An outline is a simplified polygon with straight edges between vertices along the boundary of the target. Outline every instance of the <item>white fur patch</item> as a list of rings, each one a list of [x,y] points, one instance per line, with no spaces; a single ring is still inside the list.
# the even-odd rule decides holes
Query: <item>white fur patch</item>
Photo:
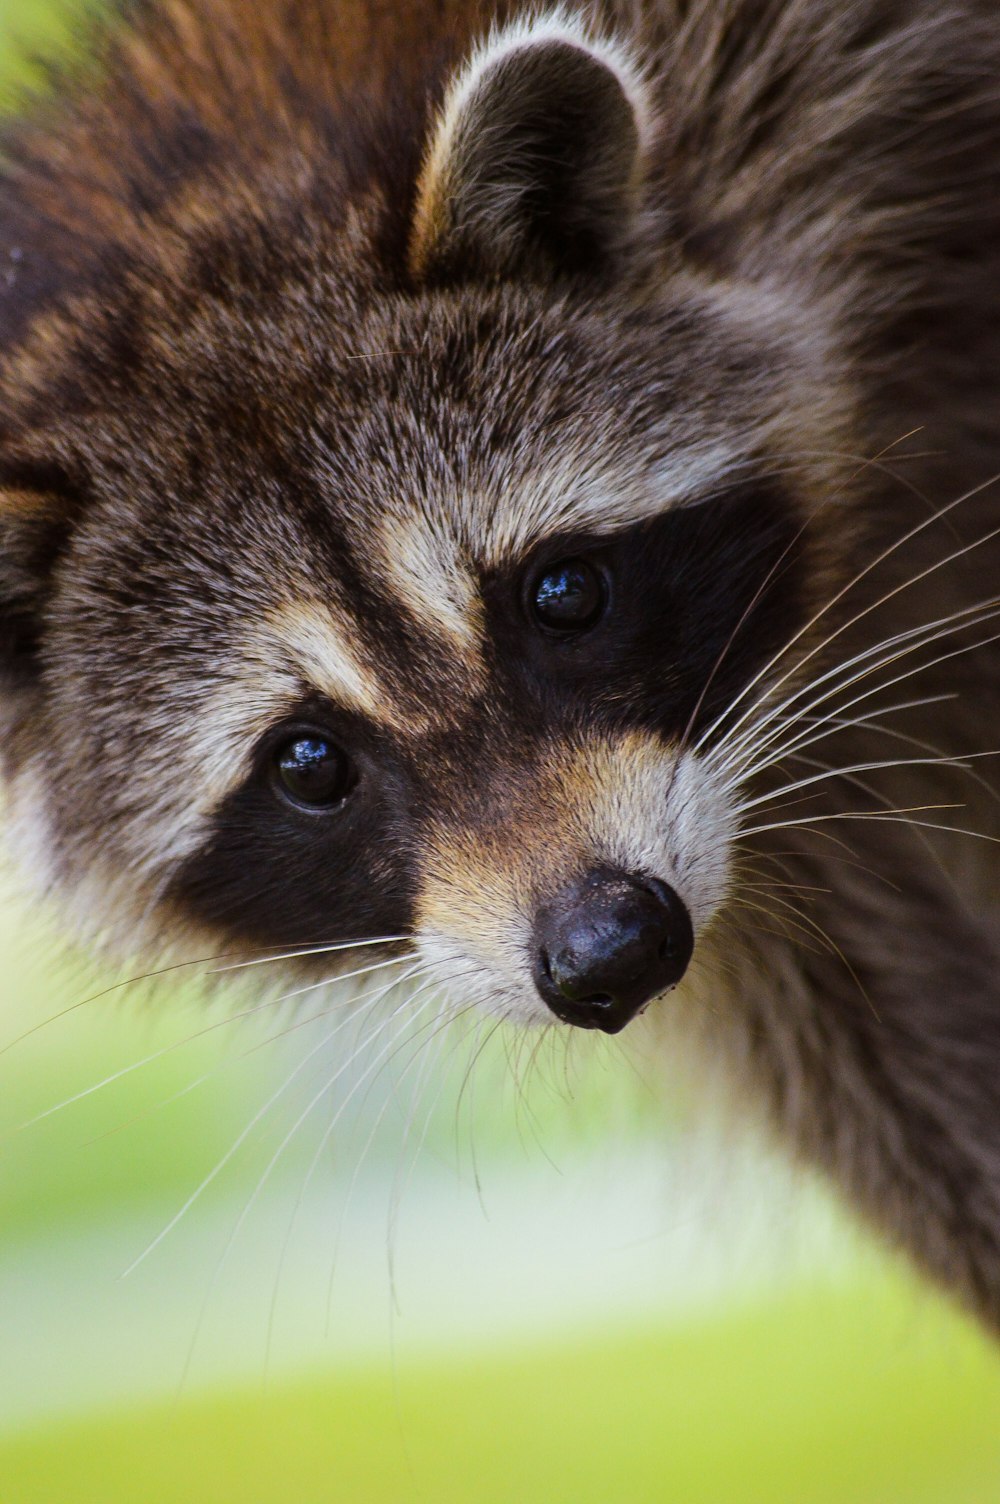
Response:
[[[211,780],[202,779],[201,804],[213,808],[246,771],[246,756],[253,744],[298,699],[303,684],[313,687],[337,706],[394,729],[413,727],[413,717],[403,715],[377,677],[359,656],[354,645],[357,635],[350,622],[338,619],[333,607],[320,602],[299,601],[277,609],[255,628],[234,658],[236,673],[220,689],[211,712],[200,717],[206,736],[198,738],[196,754],[199,765],[217,769]]]
[[[348,621],[339,620],[334,610],[325,603],[301,601],[282,606],[261,626],[259,640],[253,643],[247,658],[261,660],[266,668],[281,654],[289,664],[300,669],[303,677],[336,704],[377,721],[393,720],[393,714],[387,694],[372,671],[358,656],[355,648],[356,632]]]
[[[392,517],[377,540],[388,577],[386,581],[423,629],[439,635],[477,675],[481,667],[481,652],[484,627],[482,602],[474,574],[460,555],[456,538],[440,524],[442,520],[422,511]]]
[[[486,565],[498,566],[523,556],[542,539],[561,532],[590,532],[599,537],[657,518],[673,508],[697,502],[721,487],[746,458],[738,435],[731,442],[719,440],[697,444],[679,443],[676,453],[660,461],[653,470],[637,464],[630,469],[619,455],[603,469],[597,465],[585,467],[578,456],[567,454],[524,481],[516,491],[516,506],[508,498],[494,507],[476,538],[477,553]]]
[[[261,737],[297,705],[304,687],[313,687],[340,707],[395,729],[413,729],[414,715],[404,715],[352,645],[352,629],[325,603],[303,600],[279,608],[254,626],[240,646],[227,655],[223,672],[203,699],[198,685],[191,686],[184,706],[173,708],[179,720],[161,727],[161,754],[170,769],[159,781],[149,780],[150,798],[141,827],[137,825],[135,861],[152,872],[163,872],[193,854],[204,837],[205,822],[248,774],[252,752]]]

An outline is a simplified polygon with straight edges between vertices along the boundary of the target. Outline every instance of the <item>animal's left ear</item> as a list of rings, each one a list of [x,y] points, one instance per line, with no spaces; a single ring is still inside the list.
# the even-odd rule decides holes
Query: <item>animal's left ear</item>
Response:
[[[632,58],[617,44],[591,39],[581,26],[561,18],[544,18],[498,32],[477,52],[451,83],[428,147],[420,179],[410,250],[411,271],[418,280],[437,281],[478,276],[575,274],[606,271],[633,239],[639,207],[644,152],[649,132],[649,112],[644,85]]]

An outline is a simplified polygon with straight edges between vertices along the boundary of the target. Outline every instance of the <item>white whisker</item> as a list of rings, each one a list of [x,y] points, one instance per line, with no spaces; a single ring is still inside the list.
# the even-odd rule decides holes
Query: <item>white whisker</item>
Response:
[[[735,808],[738,815],[792,793],[827,782],[834,778],[846,778],[852,775],[893,768],[944,766],[962,767],[962,761],[947,757],[925,757],[923,758],[888,759],[843,766],[833,766],[785,785],[773,792],[744,801]],[[996,752],[969,754],[975,757],[987,757],[1000,755]]]
[[[121,1277],[126,1278],[150,1255],[169,1234],[233,1158],[250,1134],[271,1108],[289,1088],[315,1056],[328,1045],[351,1016],[347,1015],[310,1050],[257,1112],[215,1166],[186,1200],[178,1211],[136,1259],[132,1261],[124,1271]],[[390,990],[400,979],[396,979],[387,986],[386,991]]]
[[[913,629],[877,644],[795,690],[780,704],[773,707],[740,736],[725,739],[719,746],[727,758],[723,767],[735,763],[734,751],[742,747],[765,747],[774,735],[762,736],[768,726],[789,710],[802,695],[812,693],[825,682],[831,686],[825,693],[807,702],[785,724],[793,725],[839,693],[913,652],[955,632],[970,629],[998,615],[995,601],[988,609],[982,604],[955,613],[939,622]],[[996,637],[990,638],[960,647],[877,685],[836,709],[840,713],[874,694],[885,690],[949,659],[990,644]],[[841,682],[839,676],[864,661],[874,659],[863,670]],[[716,753],[710,753],[708,758],[718,760]],[[893,652],[885,653],[887,647],[896,648]]]
[[[268,956],[241,961],[233,965],[215,968],[210,975],[264,965],[280,960],[285,961],[316,956],[321,956],[358,948],[407,942],[411,937],[404,935],[389,935],[362,940],[319,945],[307,948],[278,952]]]
[[[258,1179],[231,1231],[208,1284],[193,1334],[181,1380],[182,1385],[188,1372],[210,1299],[226,1261],[249,1215],[285,1151],[315,1109],[356,1061],[358,1052],[353,1052],[323,1083],[284,1135]],[[331,1131],[361,1086],[381,1064],[394,1047],[395,1041],[391,1038],[354,1083],[330,1126]],[[376,1039],[395,1023],[410,1006],[412,999],[408,996],[387,1015],[366,1040],[366,1046]],[[327,1046],[332,1035],[328,1035],[304,1058],[303,1065],[321,1049]],[[399,985],[401,978],[388,986],[386,992]]]
[[[915,526],[881,552],[833,595],[751,679],[701,736],[693,749],[696,754],[714,734],[722,723],[771,672],[802,638],[852,590],[885,561],[933,524],[996,483],[1000,474],[971,489]],[[895,587],[843,623],[813,648],[791,669],[779,677],[772,689],[777,688],[819,653],[826,650],[834,640],[869,614],[935,572],[1000,535],[1000,528],[990,531],[973,542],[939,560]],[[754,711],[751,706],[730,729],[730,735],[737,731]]]

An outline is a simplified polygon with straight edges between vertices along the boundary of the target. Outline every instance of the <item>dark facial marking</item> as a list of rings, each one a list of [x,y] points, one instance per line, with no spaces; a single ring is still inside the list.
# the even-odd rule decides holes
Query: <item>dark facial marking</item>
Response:
[[[797,518],[791,503],[775,488],[759,486],[674,512],[603,539],[574,536],[550,540],[536,558],[484,578],[492,684],[481,704],[468,702],[459,725],[406,745],[320,700],[266,737],[248,780],[221,806],[206,850],[186,865],[175,892],[201,916],[257,943],[296,944],[406,932],[412,924],[420,823],[446,809],[476,824],[501,815],[513,789],[530,783],[544,745],[591,731],[651,730],[669,740],[701,730],[799,627],[804,609]],[[401,668],[388,651],[388,671]]]
[[[391,747],[358,719],[319,701],[304,704],[302,714],[264,738],[245,782],[226,799],[216,814],[205,848],[184,865],[173,886],[172,895],[200,918],[254,944],[285,946],[323,944],[407,933],[412,923],[415,882],[412,862],[408,791],[403,771]],[[298,792],[290,798],[276,792],[276,782],[286,776]],[[344,776],[358,780],[343,796]],[[320,792],[331,802],[319,804]]]
[[[534,625],[540,614],[579,616],[586,630],[527,631],[516,604],[519,586],[512,571],[498,571],[483,580],[495,668],[504,703],[531,724],[544,717],[552,728],[597,720],[679,737],[694,716],[693,733],[703,729],[795,631],[803,619],[803,546],[798,539],[800,522],[789,500],[773,485],[761,484],[675,511],[602,539],[577,535],[547,541],[542,557],[517,576],[529,579],[528,602]]]

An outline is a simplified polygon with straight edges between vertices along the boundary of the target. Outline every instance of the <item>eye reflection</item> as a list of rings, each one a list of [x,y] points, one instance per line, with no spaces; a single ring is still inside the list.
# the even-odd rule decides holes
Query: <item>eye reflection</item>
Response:
[[[272,763],[274,778],[282,794],[294,804],[311,809],[330,809],[342,804],[356,782],[353,766],[347,755],[328,738],[318,732],[302,731],[291,736],[276,749]]]
[[[534,584],[531,597],[534,616],[539,624],[550,631],[566,633],[584,630],[594,625],[604,612],[607,596],[604,580],[596,568],[583,559],[571,559],[547,568]]]

